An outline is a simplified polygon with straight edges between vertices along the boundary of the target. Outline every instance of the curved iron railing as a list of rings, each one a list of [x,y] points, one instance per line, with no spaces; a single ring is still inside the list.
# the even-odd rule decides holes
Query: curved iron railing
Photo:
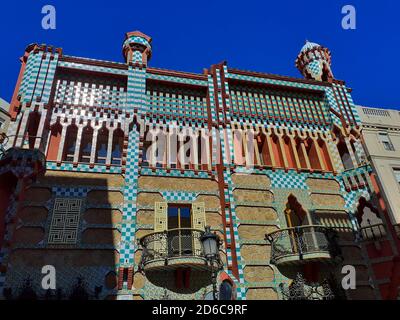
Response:
[[[178,229],[173,229],[162,232],[158,232],[152,233],[141,238],[139,242],[143,249],[140,266],[144,267],[147,263],[158,260],[163,260],[167,262],[170,258],[189,257],[196,257],[205,258],[205,257],[201,241],[201,237],[204,233],[204,231],[186,228],[182,228]]]
[[[18,161],[21,163],[19,164],[26,165],[31,164],[36,162],[40,164],[41,164],[42,168],[46,166],[46,158],[44,154],[41,150],[37,149],[27,149],[19,147],[12,147],[6,150],[3,149],[2,152],[0,160],[5,160],[5,161],[9,160]]]
[[[376,241],[382,238],[386,237],[386,231],[385,227],[383,223],[371,224],[371,223],[368,219],[367,223],[369,224],[360,227],[360,232],[363,240],[371,240]]]
[[[333,258],[340,255],[340,248],[337,243],[337,233],[331,228],[318,225],[310,225],[306,226],[301,226],[278,230],[266,235],[266,239],[271,243],[271,263],[276,263],[276,261],[285,256],[298,255],[300,260],[302,260],[305,254],[321,252],[329,252],[332,257]]]

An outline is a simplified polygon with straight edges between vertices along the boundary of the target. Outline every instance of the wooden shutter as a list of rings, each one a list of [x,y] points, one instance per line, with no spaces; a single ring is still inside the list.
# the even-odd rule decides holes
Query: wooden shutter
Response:
[[[192,227],[195,229],[205,230],[206,221],[205,214],[205,204],[204,202],[201,202],[197,203],[193,203],[192,206]]]
[[[154,208],[154,232],[162,232],[167,230],[167,212],[168,204],[165,202],[155,202]],[[168,252],[166,233],[161,238],[156,241],[152,242],[152,247],[154,256],[154,258],[165,258]]]
[[[166,202],[155,202],[154,219],[154,231],[157,232],[161,232],[167,230],[167,206],[168,206]]]
[[[206,223],[205,216],[205,206],[204,202],[200,202],[198,203],[193,203],[192,206],[192,228],[202,230],[206,229],[205,228]],[[195,254],[199,254],[202,250],[202,245],[200,239],[196,237],[192,237],[193,244],[193,248],[195,252]]]

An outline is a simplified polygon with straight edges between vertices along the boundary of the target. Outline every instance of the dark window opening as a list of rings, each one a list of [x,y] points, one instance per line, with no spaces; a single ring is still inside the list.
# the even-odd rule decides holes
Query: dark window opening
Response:
[[[232,285],[229,281],[225,280],[221,283],[219,293],[219,300],[233,300],[233,290]]]
[[[103,128],[99,130],[97,139],[96,156],[95,162],[97,163],[104,164],[106,163],[107,156],[108,142],[108,130]]]
[[[76,144],[77,136],[77,127],[73,125],[69,126],[66,133],[64,151],[63,156],[63,160],[66,161],[72,162],[74,160],[74,156]]]

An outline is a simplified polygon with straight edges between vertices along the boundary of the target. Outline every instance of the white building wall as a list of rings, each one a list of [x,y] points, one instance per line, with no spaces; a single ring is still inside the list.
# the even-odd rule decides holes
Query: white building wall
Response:
[[[397,182],[394,172],[395,167],[400,169],[400,111],[373,108],[369,108],[358,106],[358,112],[362,121],[363,129],[364,146],[371,162],[375,170],[382,188],[384,198],[387,204],[389,213],[393,224],[400,224],[400,183]],[[394,151],[386,150],[379,138],[379,132],[387,133],[394,149]]]

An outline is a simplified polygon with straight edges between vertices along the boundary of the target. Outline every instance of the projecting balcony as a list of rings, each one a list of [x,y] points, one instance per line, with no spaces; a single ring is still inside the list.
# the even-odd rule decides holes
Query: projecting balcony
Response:
[[[141,238],[140,243],[143,249],[140,265],[140,268],[145,271],[154,270],[172,270],[183,267],[190,267],[193,269],[210,271],[214,268],[219,268],[222,263],[218,255],[213,266],[207,261],[201,239],[205,231],[194,229],[188,229],[182,228],[180,229],[174,229],[161,232],[152,233]]]
[[[309,262],[317,262],[334,263],[340,255],[340,248],[337,243],[336,239],[337,237],[336,233],[333,229],[322,226],[314,225],[307,226],[301,226],[292,228],[282,229],[275,231],[266,235],[266,239],[271,245],[271,263],[278,266],[295,265],[300,265]]]

